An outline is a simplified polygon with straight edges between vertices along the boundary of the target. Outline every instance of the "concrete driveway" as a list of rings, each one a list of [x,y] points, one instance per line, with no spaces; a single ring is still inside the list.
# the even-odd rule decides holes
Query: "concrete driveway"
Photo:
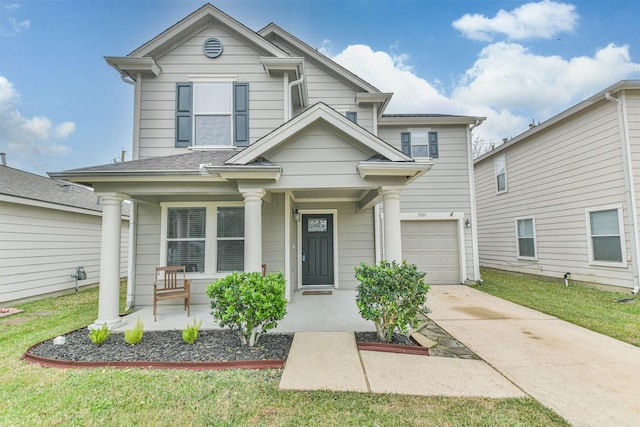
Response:
[[[473,351],[487,363],[526,393],[557,412],[575,426],[640,426],[640,348],[503,300],[465,286],[432,286],[428,296],[428,305],[432,312],[429,317]]]

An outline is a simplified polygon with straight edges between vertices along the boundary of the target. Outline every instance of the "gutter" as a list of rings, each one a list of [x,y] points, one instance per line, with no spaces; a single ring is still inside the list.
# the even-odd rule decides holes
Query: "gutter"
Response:
[[[477,223],[477,215],[475,191],[475,179],[473,154],[472,145],[472,131],[483,123],[483,120],[477,119],[474,124],[470,125],[467,134],[467,147],[468,167],[470,203],[470,213],[472,245],[473,271],[474,276],[472,280],[477,282],[481,282],[479,260],[479,256]]]
[[[638,238],[638,213],[632,163],[631,146],[628,124],[626,118],[627,117],[625,92],[621,91],[618,98],[613,97],[610,92],[606,92],[604,96],[606,100],[617,104],[617,110],[619,121],[620,141],[622,150],[623,164],[627,196],[627,201],[629,205],[628,215],[633,239],[631,243],[633,280],[634,285],[633,294],[639,294],[640,288],[638,258],[640,254],[640,242]]]

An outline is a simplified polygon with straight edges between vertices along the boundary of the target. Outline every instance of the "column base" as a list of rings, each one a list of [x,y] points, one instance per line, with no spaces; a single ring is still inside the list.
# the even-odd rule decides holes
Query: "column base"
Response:
[[[121,317],[117,317],[117,318],[109,320],[105,320],[99,319],[95,320],[94,323],[90,324],[88,327],[89,330],[98,329],[102,328],[105,323],[109,329],[109,330],[113,330],[122,327],[127,324]]]

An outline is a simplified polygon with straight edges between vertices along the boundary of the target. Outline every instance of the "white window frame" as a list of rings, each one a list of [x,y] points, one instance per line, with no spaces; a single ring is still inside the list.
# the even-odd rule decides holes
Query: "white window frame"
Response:
[[[516,245],[516,249],[517,259],[528,260],[537,260],[537,254],[538,256],[537,247],[536,224],[534,216],[527,216],[515,218],[515,227]],[[533,235],[532,234],[533,242],[534,255],[533,257],[520,254],[520,247],[519,242],[520,238],[519,231],[519,221],[524,221],[527,220],[531,220],[532,223]],[[522,237],[525,238],[530,238],[528,237]]]
[[[626,268],[627,264],[626,243],[624,218],[623,213],[623,209],[621,204],[617,204],[613,205],[609,205],[587,208],[585,212],[587,244],[589,260],[590,265],[598,266],[617,267]],[[595,260],[593,250],[591,228],[591,212],[609,211],[607,210],[617,210],[618,218],[619,238],[622,262],[603,261]]]
[[[496,194],[500,194],[508,192],[507,168],[507,163],[506,154],[500,154],[494,158],[494,179],[496,191]],[[504,176],[504,186],[505,188],[501,190],[498,185],[498,178],[501,174],[498,173],[498,160],[503,158],[504,170],[503,174]]]
[[[219,267],[217,264],[218,257],[217,256],[218,243],[221,241],[239,241],[246,242],[243,230],[243,237],[222,237],[218,236],[217,229],[217,213],[220,208],[232,208],[243,207],[243,205],[236,206],[232,206],[224,205],[217,204],[215,209],[216,213],[216,233],[215,237],[216,255],[216,273],[221,274],[228,274],[232,271],[218,271]]]
[[[187,278],[217,278],[226,276],[228,272],[217,273],[217,244],[218,240],[217,231],[217,211],[218,207],[244,207],[243,202],[164,202],[160,204],[161,208],[161,242],[159,266],[165,266],[167,262],[168,249],[167,238],[168,208],[206,208],[205,239],[205,265],[204,272],[187,272]]]
[[[231,75],[221,75],[219,76],[207,75],[201,76],[189,76],[189,80],[192,84],[192,130],[192,143],[189,148],[197,150],[211,148],[234,148],[234,139],[233,110],[234,96],[233,91],[234,84],[237,80],[237,76]],[[230,138],[227,144],[197,144],[196,135],[196,126],[197,116],[229,116],[229,132]],[[223,83],[229,85],[229,111],[204,110],[200,111],[196,111],[196,95],[198,84],[203,83]]]
[[[415,159],[419,159],[423,160],[426,159],[430,159],[429,135],[432,131],[431,128],[426,128],[423,127],[419,128],[410,128],[407,130],[411,135],[411,157]],[[413,150],[414,146],[425,146],[427,155],[425,156],[413,156]],[[415,142],[415,135],[423,133],[425,134],[425,143],[421,143],[417,144]]]

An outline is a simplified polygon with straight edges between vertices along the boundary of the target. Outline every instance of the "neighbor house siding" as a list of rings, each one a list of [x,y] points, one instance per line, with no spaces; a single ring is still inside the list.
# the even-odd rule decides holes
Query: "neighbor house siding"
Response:
[[[622,268],[591,265],[589,261],[586,213],[587,209],[619,205],[623,211],[626,254],[630,254],[625,187],[616,104],[602,100],[594,105],[501,151],[506,156],[507,172],[507,192],[496,194],[493,160],[495,155],[484,158],[475,165],[475,174],[478,216],[480,262],[484,266],[563,278],[564,272],[570,272],[573,280],[627,287],[632,287],[631,263]],[[515,218],[535,216],[537,260],[517,260]]]
[[[83,266],[87,274],[87,279],[78,281],[79,286],[99,283],[101,237],[101,214],[83,213],[5,202],[0,202],[0,283],[0,302],[34,298],[75,289],[75,279],[70,276],[76,273],[76,267]],[[121,262],[120,277],[127,277],[128,237],[128,221],[122,221],[121,238]]]
[[[260,57],[264,54],[251,48],[219,26],[211,26],[156,60],[163,72],[158,76],[151,78],[143,78],[141,83],[140,140],[139,158],[170,155],[188,152],[183,148],[175,148],[175,119],[176,83],[189,81],[190,76],[235,76],[238,82],[249,82],[249,136],[252,143],[283,123],[284,115],[283,110],[284,90],[281,78],[270,78],[260,62]],[[208,37],[216,37],[224,44],[224,53],[214,60],[202,54],[202,44]]]

